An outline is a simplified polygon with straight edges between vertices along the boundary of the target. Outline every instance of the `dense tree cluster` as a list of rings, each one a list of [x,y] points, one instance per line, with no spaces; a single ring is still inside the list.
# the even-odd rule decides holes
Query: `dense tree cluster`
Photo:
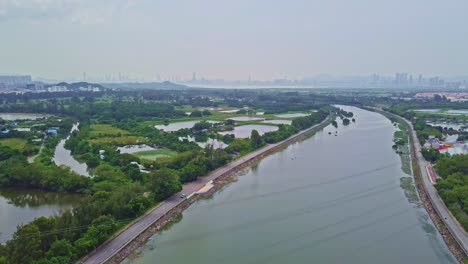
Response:
[[[337,111],[337,115],[343,118],[352,118],[354,114],[352,112],[348,112],[342,109],[340,109]]]
[[[440,138],[442,138],[443,134],[440,130],[431,126],[427,125],[425,121],[417,119],[413,121],[413,126],[417,133],[418,138],[422,145],[428,138],[430,136],[434,136]]]
[[[292,125],[296,128],[300,130],[302,130],[310,127],[321,122],[321,121],[325,119],[328,114],[327,112],[323,111],[317,111],[319,112],[314,112],[307,116],[295,118],[292,122]]]
[[[83,192],[89,187],[89,180],[68,170],[70,169],[54,166],[47,166],[41,163],[37,163],[29,164],[24,156],[17,151],[12,150],[7,147],[0,147],[0,187],[10,187],[35,188],[52,191],[69,192]]]
[[[116,121],[127,119],[131,119],[136,117],[151,118],[157,117],[161,118],[184,117],[186,114],[180,111],[176,111],[173,105],[165,103],[140,100],[138,97],[131,100],[112,100],[111,102],[103,101],[94,101],[94,99],[81,99],[73,96],[71,99],[53,99],[45,101],[42,100],[28,101],[21,104],[6,104],[0,105],[0,112],[25,112],[42,113],[71,116],[83,121],[93,118],[97,118],[101,120]]]
[[[239,139],[237,138],[232,141],[226,149],[230,153],[243,155],[248,153],[261,147],[266,143],[276,143],[280,141],[284,140],[300,131],[311,127],[319,123],[324,120],[328,116],[327,111],[322,111],[315,112],[309,115],[302,117],[298,117],[293,120],[291,125],[279,125],[279,130],[266,133],[264,135],[260,136],[256,130],[253,130],[251,135],[249,139]]]
[[[436,187],[440,195],[448,207],[465,229],[468,230],[468,155],[455,155],[453,156],[444,156],[437,161],[435,168],[437,173],[443,178],[437,181]]]
[[[444,155],[439,152],[438,150],[430,148],[431,149],[422,149],[421,152],[425,160],[430,161],[428,162],[434,163],[440,159],[440,158],[444,156]]]

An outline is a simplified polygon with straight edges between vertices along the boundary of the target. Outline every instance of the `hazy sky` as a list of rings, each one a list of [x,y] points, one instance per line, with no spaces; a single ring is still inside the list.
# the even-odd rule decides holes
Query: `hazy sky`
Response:
[[[327,73],[342,75],[352,75],[376,73],[389,74],[399,71],[428,74],[457,75],[468,74],[468,0],[229,0],[4,0],[0,0],[0,73],[19,73],[52,78],[64,78],[79,77],[86,71],[89,77],[120,72],[151,79],[158,74],[163,77],[174,76],[189,78],[193,72],[208,78],[247,79],[249,75],[256,79],[267,79],[287,76],[291,78]]]

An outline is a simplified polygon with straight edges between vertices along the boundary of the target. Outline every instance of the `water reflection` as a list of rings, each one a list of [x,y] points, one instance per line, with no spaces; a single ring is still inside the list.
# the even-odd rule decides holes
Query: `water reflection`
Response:
[[[209,139],[205,142],[197,142],[195,138],[196,137],[188,136],[186,137],[180,137],[178,138],[180,141],[187,140],[190,142],[194,142],[199,146],[202,148],[204,148],[209,145],[213,147],[215,149],[223,149],[229,146],[225,143],[216,139],[208,138]]]
[[[132,154],[137,152],[144,151],[156,150],[156,148],[149,146],[145,144],[141,144],[143,145],[129,145],[121,147],[118,147],[117,150],[122,154]]]
[[[69,167],[72,171],[83,176],[89,177],[90,175],[88,171],[88,167],[85,163],[81,163],[75,159],[72,155],[70,150],[67,150],[64,146],[66,141],[70,136],[67,137],[67,138],[60,141],[57,146],[55,150],[53,160],[57,166],[61,166],[61,165]],[[73,124],[70,134],[78,130],[79,123]]]
[[[277,126],[263,125],[245,125],[243,126],[238,126],[233,128],[235,129],[231,131],[217,132],[222,135],[231,134],[232,134],[237,138],[249,138],[253,130],[257,130],[258,131],[260,135],[262,135],[268,132],[277,131],[279,128]]]
[[[0,119],[11,121],[16,120],[34,120],[49,117],[50,115],[41,114],[25,113],[0,113]]]
[[[54,193],[35,190],[2,189],[1,189],[0,190],[0,244],[10,239],[15,230],[18,225],[27,223],[41,216],[49,216],[57,214],[61,211],[69,209],[83,201],[84,196],[73,194],[68,194]]]
[[[169,125],[156,125],[155,128],[161,130],[165,132],[174,132],[183,129],[188,129],[192,128],[195,124],[201,121],[202,120],[194,120],[192,121],[178,122],[167,124]],[[213,123],[220,123],[217,121],[213,121],[209,120],[206,122]]]
[[[281,118],[289,118],[302,117],[310,115],[306,113],[291,113],[289,114],[282,114],[274,115]]]
[[[279,119],[275,120],[265,120],[260,123],[278,124],[277,125],[281,124],[290,125],[292,124],[292,120],[284,120]]]

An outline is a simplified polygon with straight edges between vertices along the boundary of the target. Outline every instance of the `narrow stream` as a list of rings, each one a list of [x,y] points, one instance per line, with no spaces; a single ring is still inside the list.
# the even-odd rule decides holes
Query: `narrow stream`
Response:
[[[85,163],[81,163],[74,158],[71,154],[71,151],[66,149],[64,147],[66,140],[68,140],[70,136],[67,137],[67,138],[60,141],[57,146],[55,150],[53,160],[57,166],[63,165],[69,167],[72,171],[83,176],[89,177],[90,175],[88,171],[88,167]],[[79,123],[75,123],[77,124],[74,124],[70,132],[70,134],[77,130],[78,130]]]

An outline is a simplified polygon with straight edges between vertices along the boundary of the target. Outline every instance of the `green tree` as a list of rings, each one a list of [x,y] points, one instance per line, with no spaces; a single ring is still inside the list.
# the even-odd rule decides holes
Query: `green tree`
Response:
[[[333,120],[331,124],[332,124],[332,127],[333,125],[336,129],[338,126],[338,122],[337,124],[336,120]]]
[[[91,168],[97,168],[95,167],[99,166],[100,162],[99,158],[93,155],[87,159],[86,164]]]
[[[428,161],[432,163],[436,162],[438,160],[443,156],[438,150],[434,149],[422,149],[421,152],[424,158]]]
[[[194,110],[190,115],[190,117],[202,117],[202,112],[198,110]]]
[[[47,252],[46,257],[50,258],[57,257],[65,257],[69,259],[69,260],[74,259],[75,255],[75,250],[73,246],[69,241],[65,240],[56,240],[51,246],[50,250]]]
[[[234,126],[235,125],[235,121],[232,119],[228,119],[225,121],[225,125],[230,126]]]
[[[94,220],[91,225],[83,236],[75,242],[75,246],[77,251],[79,255],[83,255],[90,251],[90,250],[94,249],[108,238],[115,231],[118,226],[113,216],[103,215]]]
[[[36,219],[31,223],[38,227],[41,234],[41,248],[43,252],[44,252],[48,251],[52,244],[57,238],[57,236],[55,232],[54,232],[56,228],[56,222],[55,218],[49,217],[50,218],[44,217],[40,217]]]
[[[131,199],[128,205],[132,212],[132,214],[136,216],[140,215],[146,211],[151,205],[151,201],[149,199],[142,195],[141,195]]]
[[[134,181],[141,181],[143,178],[139,168],[136,164],[129,164],[125,166],[122,169],[123,172]]]
[[[167,168],[163,168],[158,171],[154,172],[149,175],[149,184],[152,191],[154,195],[156,201],[161,201],[182,190],[182,185],[176,172]]]
[[[262,146],[263,144],[263,140],[260,135],[258,131],[256,130],[252,130],[250,138],[251,144],[254,149],[256,149]]]
[[[8,263],[19,264],[30,263],[42,257],[40,231],[36,225],[32,224],[28,224],[20,227],[18,229],[14,234],[12,239],[7,242],[7,255]]]

